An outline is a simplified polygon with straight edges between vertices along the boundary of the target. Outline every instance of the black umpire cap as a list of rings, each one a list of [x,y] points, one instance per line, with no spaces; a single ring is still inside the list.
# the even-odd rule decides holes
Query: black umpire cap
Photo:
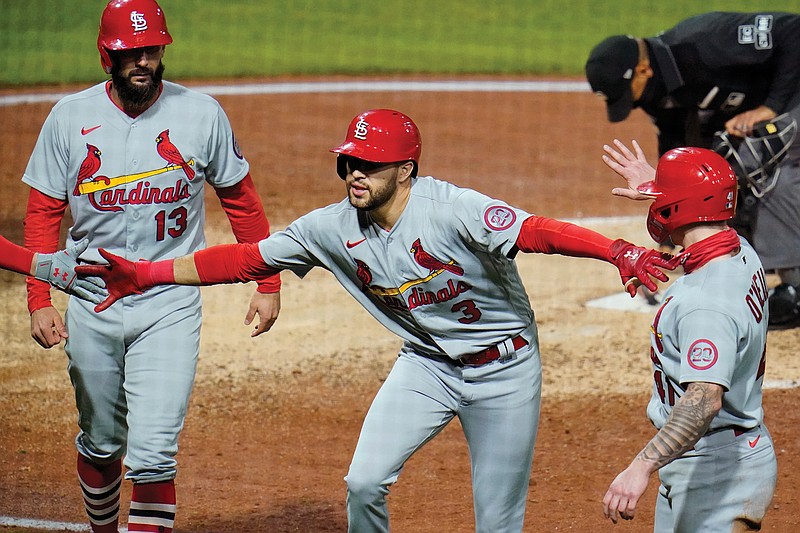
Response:
[[[605,39],[592,50],[585,66],[587,79],[593,91],[605,97],[607,106],[608,117],[611,122],[619,122],[627,118],[633,106],[633,100],[631,86],[634,70],[639,60],[639,48],[635,38],[628,35],[617,35]]]

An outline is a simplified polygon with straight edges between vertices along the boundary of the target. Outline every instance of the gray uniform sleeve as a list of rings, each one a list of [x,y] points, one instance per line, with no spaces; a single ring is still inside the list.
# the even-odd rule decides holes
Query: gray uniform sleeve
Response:
[[[67,198],[67,177],[69,173],[69,155],[66,143],[62,142],[65,138],[59,128],[59,123],[54,108],[45,120],[23,176],[22,181],[28,185],[53,198],[63,199]]]
[[[249,164],[244,157],[233,132],[228,118],[222,108],[218,106],[218,111],[209,135],[209,163],[206,169],[206,181],[215,187],[222,188],[234,185],[242,180],[249,171]]]
[[[681,318],[678,324],[678,339],[682,348],[680,378],[681,385],[691,382],[705,382],[718,384],[730,390],[733,376],[737,363],[737,329],[735,321],[729,316],[717,311],[700,309],[691,312]]]
[[[461,237],[467,244],[475,249],[487,252],[493,255],[508,257],[512,255],[523,223],[530,215],[524,211],[509,206],[505,203],[482,194],[473,190],[465,190],[456,200],[453,211],[458,222],[457,229]]]
[[[311,216],[307,215],[292,223],[284,230],[274,233],[267,238],[259,242],[259,247],[261,254],[267,265],[282,270],[290,270],[302,279],[314,266],[324,266],[310,250],[316,247],[309,243],[309,238],[314,234],[312,229],[315,224]]]

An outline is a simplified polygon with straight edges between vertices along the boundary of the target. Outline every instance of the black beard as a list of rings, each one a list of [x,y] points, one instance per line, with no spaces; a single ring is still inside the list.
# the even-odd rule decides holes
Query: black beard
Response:
[[[372,189],[370,192],[370,200],[365,204],[360,206],[356,205],[352,199],[350,201],[351,205],[360,211],[365,212],[371,211],[383,206],[392,199],[396,192],[397,188],[396,179],[399,172],[399,168],[396,168],[393,181],[389,182],[381,189]],[[358,203],[357,199],[355,202]]]
[[[154,99],[158,93],[162,81],[163,73],[165,69],[164,64],[160,63],[156,70],[151,76],[151,83],[144,86],[132,84],[129,79],[121,75],[118,68],[115,64],[111,73],[113,85],[126,110],[144,110]]]

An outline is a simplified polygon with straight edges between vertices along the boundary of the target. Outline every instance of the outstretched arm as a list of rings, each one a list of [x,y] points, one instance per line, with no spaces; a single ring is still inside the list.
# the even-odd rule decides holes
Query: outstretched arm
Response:
[[[101,248],[99,253],[108,261],[109,265],[78,265],[75,271],[82,276],[97,276],[105,281],[109,296],[94,309],[98,312],[105,310],[117,300],[132,294],[140,294],[146,290],[158,285],[208,285],[254,281],[274,274],[279,271],[267,266],[260,254],[257,243],[217,245],[179,258],[154,262],[144,261],[133,262],[111,253]]]
[[[604,163],[627,181],[627,187],[619,187],[611,189],[613,195],[624,197],[635,200],[643,200],[652,199],[652,197],[639,193],[636,189],[645,182],[652,181],[655,177],[656,170],[648,163],[643,151],[637,141],[632,140],[633,152],[621,141],[615,139],[613,143],[616,149],[608,145],[602,146],[606,153],[601,157]]]
[[[712,420],[721,409],[724,390],[722,386],[710,383],[698,382],[689,384],[685,393],[676,403],[666,423],[626,469],[617,476],[608,489],[603,501],[605,517],[616,523],[620,517],[626,520],[634,519],[637,503],[647,488],[650,475],[665,465],[680,457],[694,446],[706,432]]]
[[[0,268],[23,274],[35,275],[35,265],[33,262],[35,257],[35,253],[21,246],[15,244],[0,235]]]
[[[194,258],[194,254],[180,257],[173,260],[171,280],[177,285],[190,285],[195,286],[203,284],[198,273]],[[165,280],[169,278],[169,274],[165,273]]]
[[[613,264],[618,268],[623,284],[631,296],[635,297],[637,285],[642,284],[652,291],[658,290],[653,278],[662,281],[668,281],[668,276],[661,269],[673,270],[679,264],[669,255],[636,246],[622,239],[613,240],[592,230],[570,223],[537,216],[532,216],[524,221],[515,246],[523,252],[551,254],[555,253],[568,256],[593,258],[603,260]]]

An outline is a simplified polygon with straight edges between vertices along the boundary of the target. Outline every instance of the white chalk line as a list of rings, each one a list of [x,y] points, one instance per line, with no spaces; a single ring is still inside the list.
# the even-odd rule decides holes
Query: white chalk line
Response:
[[[55,531],[91,531],[90,526],[87,524],[42,520],[19,518],[4,516],[0,516],[0,526],[21,527],[31,529]],[[127,533],[127,528],[120,528],[120,533]]]
[[[547,93],[584,93],[592,91],[586,81],[550,81],[546,80],[520,81],[487,80],[483,81],[454,80],[450,81],[377,81],[318,82],[282,82],[227,85],[204,85],[190,86],[195,90],[213,96],[238,96],[268,94],[346,93],[369,92],[524,92]],[[27,93],[4,95],[0,96],[0,106],[55,102],[72,93],[68,92],[57,92],[53,93]]]

